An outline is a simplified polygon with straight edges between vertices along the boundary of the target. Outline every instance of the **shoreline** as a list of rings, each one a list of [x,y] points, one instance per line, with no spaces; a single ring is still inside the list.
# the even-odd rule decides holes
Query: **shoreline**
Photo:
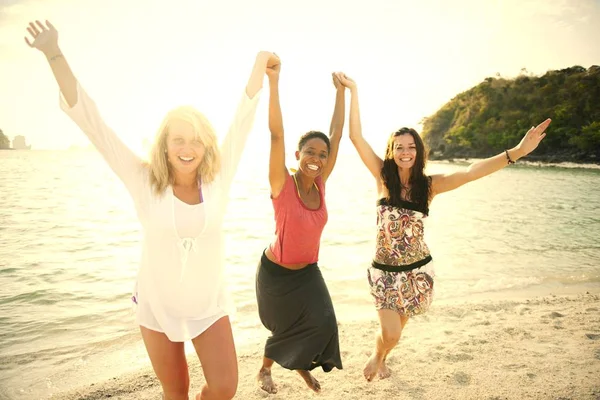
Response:
[[[515,165],[520,165],[542,167],[574,169],[572,168],[585,169],[600,169],[600,160],[596,161],[587,160],[587,161],[564,159],[566,160],[558,160],[540,159],[529,157],[517,161]],[[428,162],[441,163],[445,163],[468,164],[480,160],[485,159],[485,157],[470,157],[466,156],[448,157],[441,157],[437,156],[428,158]]]
[[[427,314],[411,319],[397,348],[390,354],[389,365],[394,374],[389,378],[368,383],[362,376],[362,366],[369,356],[378,326],[375,320],[357,323],[339,317],[340,341],[344,369],[325,373],[319,369],[313,371],[323,388],[320,394],[313,394],[295,373],[273,366],[273,377],[280,391],[275,395],[268,395],[257,387],[255,380],[262,354],[262,343],[266,335],[238,348],[239,384],[236,399],[285,399],[298,400],[317,396],[322,400],[389,399],[554,399],[558,397],[596,400],[600,395],[600,320],[600,292],[583,291],[578,294],[479,300],[434,303]],[[116,398],[124,400],[160,398],[160,386],[148,362],[147,367],[128,374],[56,394],[51,399],[60,400]],[[197,394],[204,382],[198,360],[192,353],[189,357],[191,385],[190,396]]]

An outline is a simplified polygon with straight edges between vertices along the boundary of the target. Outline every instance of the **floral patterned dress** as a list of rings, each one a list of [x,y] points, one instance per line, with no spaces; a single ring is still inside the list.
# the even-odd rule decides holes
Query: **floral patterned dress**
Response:
[[[374,298],[376,309],[389,309],[408,317],[424,313],[429,307],[433,298],[433,284],[435,275],[429,250],[424,240],[424,227],[423,220],[428,216],[428,210],[420,208],[417,204],[403,200],[400,206],[391,206],[386,199],[379,199],[377,206],[377,235],[375,256],[371,266],[368,270],[368,278],[371,294]]]

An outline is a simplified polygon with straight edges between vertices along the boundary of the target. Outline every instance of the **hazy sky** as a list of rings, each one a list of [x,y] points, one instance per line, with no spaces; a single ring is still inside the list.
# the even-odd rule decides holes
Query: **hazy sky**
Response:
[[[140,152],[142,138],[152,137],[162,117],[171,107],[190,103],[206,113],[221,135],[226,129],[250,71],[257,50],[276,51],[282,58],[281,97],[289,149],[302,132],[313,129],[327,131],[335,96],[329,73],[340,69],[356,80],[360,89],[364,134],[381,150],[388,133],[402,126],[416,126],[423,117],[430,115],[451,98],[496,73],[513,78],[524,68],[537,75],[552,69],[600,64],[600,0],[456,0],[423,1],[387,0],[305,0],[296,2],[277,0],[169,0],[0,0],[0,128],[10,137],[22,133],[35,148],[65,148],[72,144],[87,145],[87,140],[59,109],[57,86],[41,53],[27,47],[23,39],[29,19],[50,19],[58,30],[60,44],[78,79],[96,101],[106,120],[130,146]],[[267,92],[264,92],[250,146],[267,146]]]

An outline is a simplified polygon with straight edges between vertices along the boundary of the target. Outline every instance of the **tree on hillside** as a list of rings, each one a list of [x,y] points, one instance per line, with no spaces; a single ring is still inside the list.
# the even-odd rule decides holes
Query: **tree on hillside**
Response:
[[[8,137],[6,137],[1,129],[0,130],[0,149],[6,149],[10,147],[10,143]]]
[[[600,67],[594,66],[587,69],[577,65],[563,70],[550,71],[539,77],[533,76],[525,69],[514,79],[488,77],[484,81],[467,91],[457,95],[432,116],[426,118],[423,127],[423,139],[434,152],[443,152],[447,157],[466,156],[482,157],[497,153],[516,144],[529,128],[549,117],[553,120],[546,138],[537,150],[539,155],[569,155],[583,159],[600,159],[600,78]]]

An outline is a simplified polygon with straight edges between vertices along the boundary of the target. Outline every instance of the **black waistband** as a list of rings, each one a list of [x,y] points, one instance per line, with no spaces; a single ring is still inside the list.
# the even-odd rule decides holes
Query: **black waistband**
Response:
[[[381,264],[375,261],[372,261],[372,267],[378,269],[388,272],[404,272],[419,268],[427,264],[432,261],[431,254],[425,258],[416,262],[410,264],[398,266],[391,265]]]
[[[300,273],[301,272],[315,268],[319,265],[316,263],[307,264],[305,267],[297,269],[290,269],[280,265],[268,259],[264,252],[263,252],[260,263],[262,267],[272,273],[282,275],[287,275]]]

